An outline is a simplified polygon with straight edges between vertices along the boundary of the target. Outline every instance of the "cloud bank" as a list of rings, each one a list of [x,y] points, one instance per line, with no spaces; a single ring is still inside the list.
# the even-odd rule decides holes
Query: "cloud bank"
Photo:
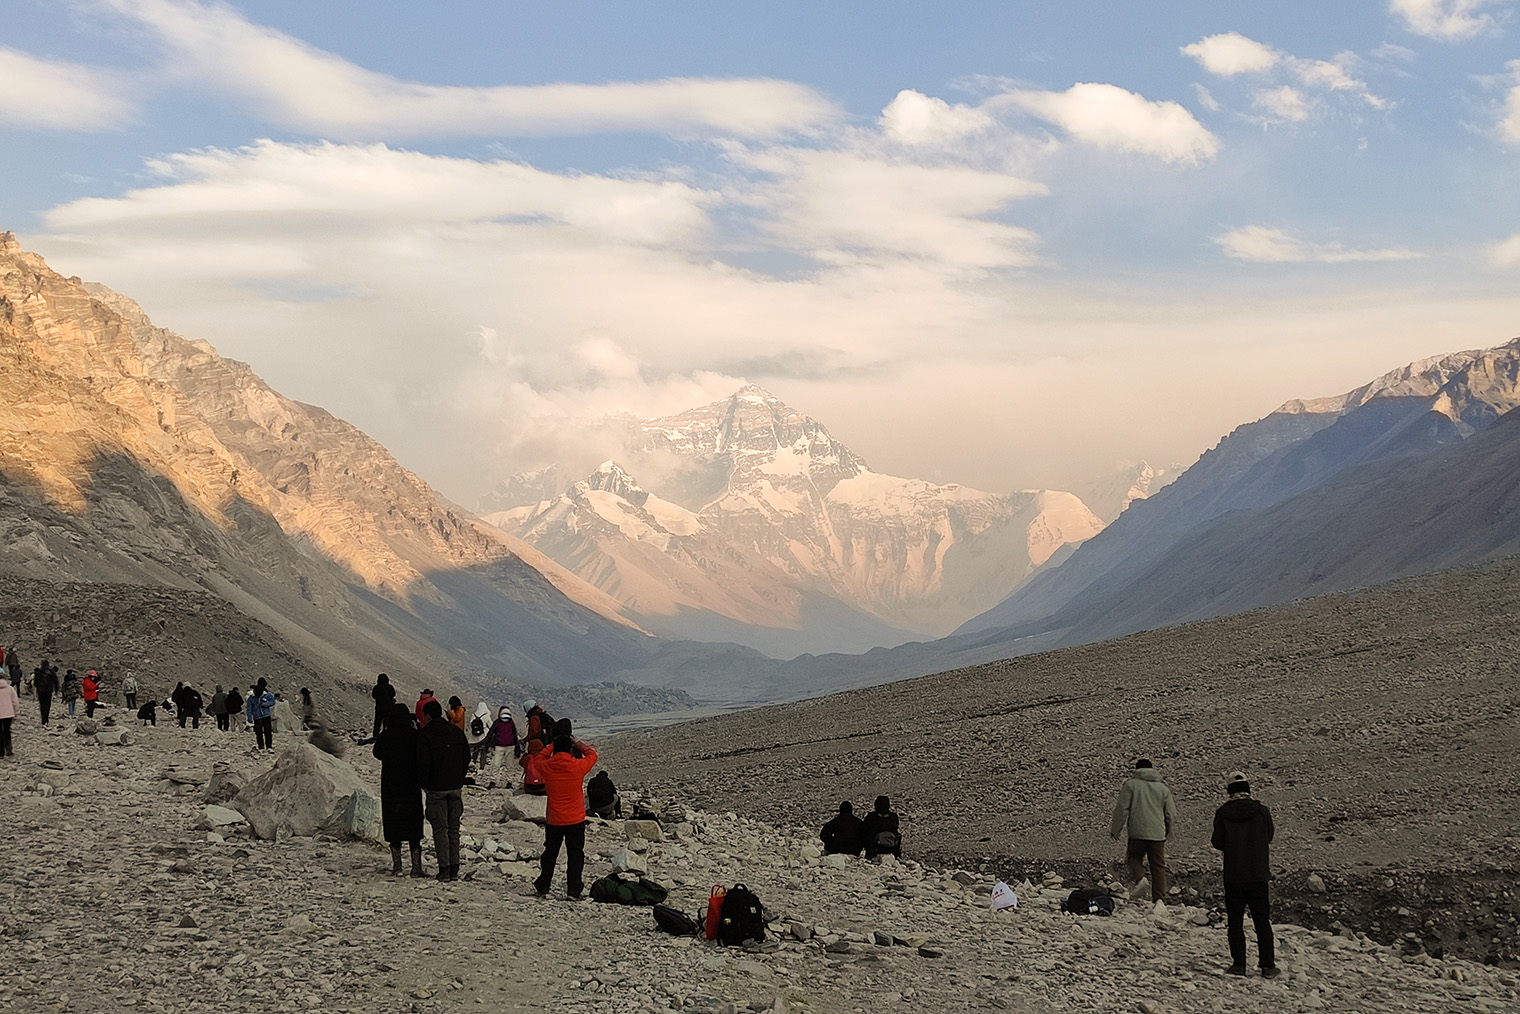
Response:
[[[113,130],[124,126],[123,122],[135,112],[135,106],[122,95],[124,82],[117,75],[72,63],[44,59],[0,46],[0,125],[71,131]]]

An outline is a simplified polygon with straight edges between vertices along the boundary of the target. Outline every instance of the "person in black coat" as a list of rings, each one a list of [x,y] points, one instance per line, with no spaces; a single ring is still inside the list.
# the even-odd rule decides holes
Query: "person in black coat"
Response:
[[[374,716],[373,737],[379,738],[383,727],[387,724],[392,707],[396,702],[396,690],[389,682],[387,673],[380,673],[377,678],[376,684],[372,690],[372,697],[374,704]]]
[[[442,718],[442,704],[434,698],[424,704],[424,713],[429,720],[420,732],[417,741],[417,766],[419,780],[426,794],[426,815],[432,827],[439,866],[438,881],[454,881],[458,879],[462,812],[462,789],[467,775],[470,757],[469,745],[463,730]]]
[[[862,840],[867,857],[890,853],[900,860],[901,856],[901,840],[899,828],[899,816],[891,811],[889,797],[883,795],[876,797],[874,810],[863,819],[861,828]]]
[[[411,877],[424,877],[421,846],[423,817],[422,792],[417,770],[418,736],[410,710],[404,705],[392,703],[384,729],[372,746],[372,753],[381,763],[381,800],[383,836],[390,845],[393,862],[392,875],[402,876],[402,841],[410,844]]]
[[[853,815],[853,808],[850,802],[844,801],[839,804],[838,814],[823,826],[820,835],[826,854],[845,854],[859,857],[863,847],[862,821]]]
[[[1214,817],[1211,845],[1223,853],[1223,873],[1227,922],[1227,939],[1233,961],[1226,972],[1236,975],[1247,975],[1244,924],[1245,910],[1250,910],[1257,938],[1260,974],[1267,979],[1279,975],[1275,960],[1275,943],[1270,917],[1270,844],[1274,836],[1274,826],[1268,807],[1251,797],[1249,783],[1242,772],[1231,775],[1225,787],[1229,800],[1218,808]]]

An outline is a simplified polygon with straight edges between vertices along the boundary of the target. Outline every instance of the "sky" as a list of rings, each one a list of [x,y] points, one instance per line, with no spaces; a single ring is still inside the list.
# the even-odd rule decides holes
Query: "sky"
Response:
[[[1505,342],[1520,328],[1520,0],[1066,2],[1058,3],[569,2],[324,0],[9,0],[0,49],[0,224],[63,273],[102,282],[138,301],[156,322],[247,362],[283,394],[327,408],[373,435],[409,467],[467,508],[507,474],[556,462],[577,470],[618,454],[618,417],[668,414],[758,383],[822,423],[878,471],[994,490],[1077,487],[1133,461],[1188,464],[1230,430],[1291,399],[1336,395],[1414,359]]]

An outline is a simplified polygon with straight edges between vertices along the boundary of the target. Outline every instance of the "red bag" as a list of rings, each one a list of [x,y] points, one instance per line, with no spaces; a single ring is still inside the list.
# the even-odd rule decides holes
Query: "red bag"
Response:
[[[709,940],[716,940],[721,917],[721,911],[726,892],[725,886],[719,885],[714,885],[711,890],[707,912],[704,924],[705,937]]]

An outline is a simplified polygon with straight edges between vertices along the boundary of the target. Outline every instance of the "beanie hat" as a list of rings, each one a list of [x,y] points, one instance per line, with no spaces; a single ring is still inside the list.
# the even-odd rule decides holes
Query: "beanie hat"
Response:
[[[1153,766],[1152,762],[1148,759],[1137,759],[1134,765],[1136,769],[1147,768],[1152,768]]]
[[[1228,795],[1232,795],[1248,793],[1252,790],[1250,784],[1243,772],[1238,771],[1231,774],[1227,780],[1226,791]]]

